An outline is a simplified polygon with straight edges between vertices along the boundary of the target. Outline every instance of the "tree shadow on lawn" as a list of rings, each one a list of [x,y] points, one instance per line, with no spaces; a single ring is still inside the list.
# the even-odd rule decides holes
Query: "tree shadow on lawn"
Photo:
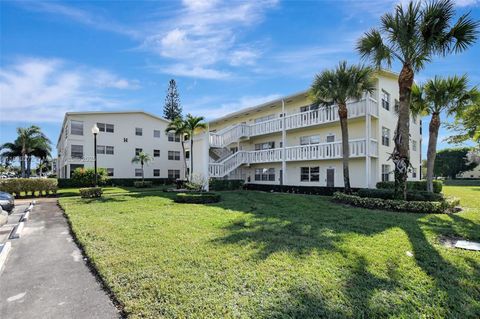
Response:
[[[347,207],[335,204],[317,196],[278,194],[265,194],[261,196],[256,192],[242,192],[235,194],[225,194],[225,198],[222,202],[212,205],[227,210],[242,211],[248,214],[243,218],[239,218],[224,228],[228,233],[223,237],[213,241],[218,244],[238,245],[253,244],[259,252],[252,257],[261,260],[267,259],[273,253],[286,251],[297,254],[299,258],[312,252],[338,252],[351,255],[352,251],[345,251],[345,239],[352,234],[371,236],[381,233],[391,228],[400,228],[406,233],[413,249],[413,257],[416,263],[434,282],[435,288],[428,292],[428,298],[419,301],[431,307],[441,307],[445,317],[477,317],[480,313],[480,291],[478,283],[480,279],[478,272],[471,273],[462,270],[443,258],[434,246],[430,243],[425,234],[425,228],[438,235],[447,233],[459,235],[456,224],[460,224],[459,228],[472,236],[478,229],[478,225],[457,215],[451,215],[453,220],[447,221],[435,216],[424,218],[428,215],[379,211]],[[345,286],[344,291],[354,312],[362,317],[368,317],[372,310],[369,306],[372,290],[402,286],[397,279],[389,273],[390,279],[386,282],[377,278],[367,270],[368,262],[363,256],[358,256],[355,266]],[[306,300],[294,302],[299,308],[287,309],[285,314],[299,310],[298,317],[303,317],[302,313],[317,313],[309,306],[318,307],[318,303],[308,301],[314,297],[322,304],[321,296],[292,291],[297,298]],[[414,309],[419,305],[407,304],[404,309]],[[389,316],[397,310],[390,308]],[[405,303],[412,302],[405,299]],[[314,206],[311,201],[316,201]]]

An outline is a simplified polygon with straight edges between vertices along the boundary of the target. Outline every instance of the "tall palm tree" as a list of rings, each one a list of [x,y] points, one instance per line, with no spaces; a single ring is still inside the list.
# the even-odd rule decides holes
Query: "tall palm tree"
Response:
[[[204,117],[200,116],[194,116],[188,113],[184,121],[185,123],[185,129],[190,139],[190,181],[193,174],[193,139],[195,131],[199,129],[204,129],[207,127],[206,123],[202,122],[204,121]]]
[[[375,88],[373,77],[373,69],[369,67],[365,67],[361,65],[357,65],[347,66],[347,61],[343,61],[333,70],[326,70],[316,75],[310,89],[310,94],[316,103],[319,103],[327,107],[333,104],[337,104],[340,121],[342,136],[343,167],[344,187],[345,193],[351,194],[349,172],[349,148],[348,125],[348,115],[347,100],[359,100],[365,92],[373,92]]]
[[[31,142],[29,150],[27,154],[26,169],[26,176],[30,178],[31,172],[31,162],[33,157],[43,160],[51,156],[51,150],[50,143],[49,139],[44,136],[40,136],[34,138]]]
[[[21,145],[18,144],[18,141],[16,141],[12,143],[11,142],[5,143],[4,144],[0,146],[0,150],[3,150],[0,154],[0,158],[5,161],[5,166],[6,166],[13,161],[18,158],[22,159],[22,150]],[[23,164],[24,166],[24,162],[21,162],[21,166]]]
[[[433,192],[433,181],[434,167],[438,134],[441,123],[440,114],[444,112],[449,115],[455,114],[466,106],[474,102],[478,95],[476,88],[468,90],[468,77],[465,75],[461,77],[455,76],[446,78],[438,77],[429,80],[423,85],[419,86],[414,84],[412,87],[412,99],[411,110],[413,116],[424,115],[431,115],[431,119],[429,125],[429,138],[427,156],[427,191]]]
[[[150,161],[151,163],[152,158],[149,154],[142,152],[139,153],[139,154],[134,157],[131,161],[134,164],[140,163],[142,171],[142,182],[144,182],[144,165],[149,163]]]
[[[186,126],[186,122],[180,117],[177,117],[177,118],[170,122],[170,123],[166,129],[166,133],[174,133],[175,135],[179,135],[181,140],[182,152],[184,163],[184,170],[185,178],[187,175],[187,161],[185,155],[185,145],[184,147],[185,136],[188,134]]]
[[[406,182],[408,170],[410,165],[409,142],[409,127],[411,88],[414,82],[414,75],[437,55],[443,56],[464,51],[476,41],[479,22],[471,19],[468,13],[460,16],[456,23],[452,21],[455,15],[454,0],[435,0],[428,2],[410,2],[406,5],[398,4],[395,9],[394,13],[387,13],[381,17],[381,25],[379,29],[373,29],[367,32],[358,40],[357,49],[363,58],[369,59],[378,67],[385,63],[389,68],[395,59],[403,65],[398,79],[399,89],[399,115],[394,139],[395,147],[392,156],[395,167],[395,188],[396,196],[406,198]]]

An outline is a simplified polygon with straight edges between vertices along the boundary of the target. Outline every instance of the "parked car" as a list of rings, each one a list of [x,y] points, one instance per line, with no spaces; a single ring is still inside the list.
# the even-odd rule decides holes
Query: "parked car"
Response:
[[[14,202],[14,196],[11,195],[11,194],[4,192],[0,192],[0,205],[2,209],[10,213],[13,209],[15,205]]]

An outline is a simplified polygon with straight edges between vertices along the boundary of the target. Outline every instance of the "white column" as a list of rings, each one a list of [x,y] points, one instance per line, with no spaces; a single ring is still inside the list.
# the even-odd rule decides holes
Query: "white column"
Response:
[[[371,135],[371,117],[368,108],[366,108],[366,114],[365,123],[366,121],[365,129],[366,135],[365,133],[366,143],[366,155],[365,160],[366,164],[366,187],[370,189],[370,183],[371,175],[370,170],[371,172],[371,159],[370,155]]]
[[[285,108],[285,101],[286,100],[282,99],[282,185],[286,184],[286,133],[286,127]]]

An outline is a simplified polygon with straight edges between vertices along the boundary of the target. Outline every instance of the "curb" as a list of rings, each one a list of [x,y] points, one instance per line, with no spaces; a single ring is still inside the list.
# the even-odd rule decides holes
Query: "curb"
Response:
[[[11,249],[11,243],[8,241],[1,245],[0,246],[0,275],[2,271],[7,258],[9,253]]]
[[[21,234],[23,230],[25,224],[23,221],[16,225],[10,236],[10,239],[16,239],[21,237]]]
[[[28,212],[25,212],[20,220],[22,222],[27,222],[29,218],[30,212],[31,211],[26,211]]]

